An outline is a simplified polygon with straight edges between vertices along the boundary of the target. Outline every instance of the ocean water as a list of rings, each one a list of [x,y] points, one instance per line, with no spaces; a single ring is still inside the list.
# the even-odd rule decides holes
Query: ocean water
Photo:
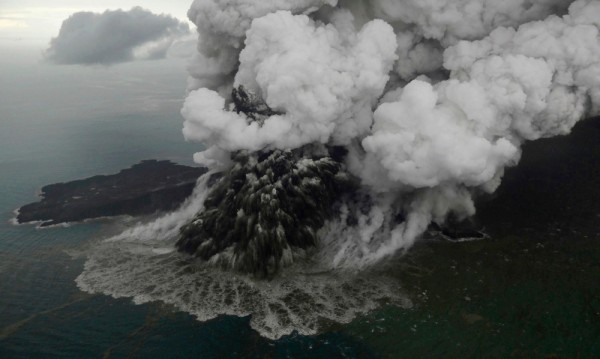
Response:
[[[479,217],[492,237],[486,240],[456,243],[433,240],[420,242],[404,256],[395,257],[368,273],[291,272],[273,282],[256,283],[185,262],[169,249],[169,241],[103,241],[127,229],[138,228],[135,219],[106,220],[45,229],[10,224],[14,209],[36,199],[36,192],[42,185],[118,171],[143,159],[167,159],[191,165],[191,154],[202,147],[182,141],[179,110],[185,76],[177,66],[164,71],[164,64],[148,63],[139,68],[95,69],[33,67],[31,72],[23,70],[29,64],[14,64],[11,71],[4,67],[0,101],[0,358],[404,358],[600,358],[600,192],[596,185],[600,179],[600,119],[588,120],[569,137],[543,141],[526,147],[521,167],[507,172],[505,182],[494,197],[481,199]],[[270,323],[281,310],[290,312],[283,336]]]

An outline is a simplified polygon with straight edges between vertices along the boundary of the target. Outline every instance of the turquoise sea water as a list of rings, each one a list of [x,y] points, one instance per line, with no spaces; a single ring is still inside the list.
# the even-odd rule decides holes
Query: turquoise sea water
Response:
[[[595,186],[600,177],[600,125],[597,120],[574,137],[539,148],[526,148],[521,171],[511,171],[497,197],[481,205],[481,215],[493,237],[485,241],[454,243],[434,241],[420,243],[405,256],[394,259],[379,269],[397,279],[414,306],[410,308],[389,305],[358,317],[348,324],[325,323],[323,333],[307,337],[296,333],[271,341],[251,328],[250,317],[223,316],[204,322],[159,302],[136,305],[128,298],[115,299],[106,295],[81,293],[74,281],[82,272],[85,258],[80,255],[100,239],[123,228],[120,221],[101,221],[44,229],[9,224],[14,209],[36,199],[35,193],[43,185],[117,171],[146,158],[167,159],[191,165],[191,155],[200,146],[182,141],[179,111],[184,75],[177,72],[147,76],[159,65],[147,64],[145,69],[101,70],[98,76],[72,67],[20,76],[1,73],[15,86],[2,88],[0,99],[0,358],[467,358],[600,358],[600,193]],[[29,81],[27,87],[17,81]]]

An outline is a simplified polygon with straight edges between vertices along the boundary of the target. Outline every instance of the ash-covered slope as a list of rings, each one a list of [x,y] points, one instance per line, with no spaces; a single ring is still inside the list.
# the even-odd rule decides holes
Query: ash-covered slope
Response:
[[[206,172],[206,168],[184,166],[168,161],[147,160],[112,175],[101,175],[74,181],[44,186],[41,191],[42,199],[38,202],[27,204],[19,209],[17,219],[18,223],[37,222],[42,222],[41,226],[45,226],[94,218],[122,215],[140,215],[149,214],[159,211],[173,210],[185,200],[192,192],[199,176]]]
[[[279,268],[291,264],[296,253],[315,245],[317,241],[317,232],[336,210],[334,203],[352,187],[352,180],[342,162],[333,158],[329,151],[339,157],[336,148],[329,150],[323,146],[306,146],[295,150],[265,150],[256,152],[240,151],[231,154],[232,166],[221,174],[204,203],[204,209],[190,222],[182,227],[177,245],[180,250],[225,267],[266,277],[276,272]],[[237,112],[244,112],[250,121],[260,123],[263,116],[275,114],[260,98],[240,87],[233,92]]]

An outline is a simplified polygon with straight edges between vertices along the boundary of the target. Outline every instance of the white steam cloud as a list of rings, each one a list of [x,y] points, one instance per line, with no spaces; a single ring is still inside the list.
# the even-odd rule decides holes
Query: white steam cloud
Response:
[[[192,92],[186,100],[183,111],[187,120],[184,129],[186,138],[210,143],[222,149],[229,150],[247,149],[256,150],[269,146],[280,148],[295,148],[312,142],[348,144],[350,140],[367,134],[372,122],[372,109],[386,84],[395,58],[395,38],[392,27],[380,20],[369,22],[359,32],[353,31],[350,16],[339,20],[350,22],[346,33],[341,33],[335,26],[318,24],[305,15],[294,15],[286,11],[280,11],[255,20],[247,33],[246,46],[239,55],[240,65],[234,81],[235,86],[242,85],[253,92],[261,94],[271,108],[285,114],[270,116],[261,127],[256,123],[248,124],[244,116],[224,109],[224,100],[217,93],[204,89]]]
[[[270,1],[260,2],[244,1],[196,0],[188,13],[199,29],[199,52],[190,67],[190,91],[183,108],[185,138],[205,143],[210,149],[195,156],[198,162],[214,166],[225,163],[229,153],[236,150],[289,149],[315,142],[347,146],[349,153],[347,164],[376,202],[370,213],[362,215],[356,228],[347,228],[342,217],[323,230],[323,246],[331,248],[336,265],[367,264],[411,245],[432,221],[442,222],[451,211],[459,218],[474,214],[473,190],[492,192],[498,187],[505,167],[517,164],[520,157],[520,147],[524,141],[565,134],[584,116],[597,114],[600,107],[600,1],[526,0],[503,1],[481,0]],[[260,96],[279,114],[269,117],[262,126],[231,110],[229,95],[232,87],[241,85]],[[394,224],[393,217],[400,210],[407,214],[403,224]]]
[[[139,7],[135,7],[128,11],[118,10],[108,10],[102,13],[82,12],[75,13],[63,22],[58,36],[50,41],[50,45],[45,54],[47,60],[59,64],[79,64],[88,65],[99,64],[106,65],[135,60],[164,58],[171,45],[183,36],[189,34],[189,26],[168,15],[157,15]]]

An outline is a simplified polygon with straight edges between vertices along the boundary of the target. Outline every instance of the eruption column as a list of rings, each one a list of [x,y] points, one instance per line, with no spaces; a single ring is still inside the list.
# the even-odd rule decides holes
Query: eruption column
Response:
[[[570,2],[552,0],[499,2],[470,0],[394,1],[268,1],[260,5],[243,1],[197,1],[188,13],[199,29],[199,53],[191,68],[190,91],[183,108],[185,138],[205,143],[210,148],[194,157],[199,163],[226,169],[232,165],[231,156],[238,151],[259,152],[325,146],[342,146],[346,155],[338,159],[344,168],[362,184],[353,197],[338,198],[338,212],[321,231],[321,247],[326,249],[335,265],[363,266],[411,245],[432,221],[441,224],[450,214],[459,219],[475,214],[473,195],[477,192],[492,192],[499,186],[505,167],[517,164],[523,141],[565,134],[584,116],[597,114],[600,101],[600,2],[589,0]],[[244,113],[234,111],[230,91],[241,86],[274,111],[257,122]]]

